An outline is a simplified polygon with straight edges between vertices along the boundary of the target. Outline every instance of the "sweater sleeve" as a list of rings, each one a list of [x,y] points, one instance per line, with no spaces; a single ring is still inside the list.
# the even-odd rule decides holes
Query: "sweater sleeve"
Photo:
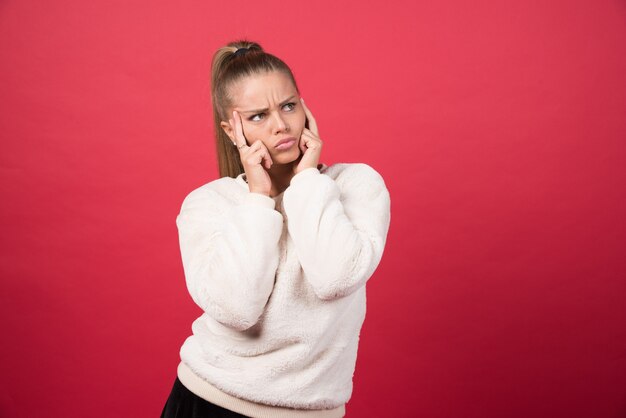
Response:
[[[345,169],[336,180],[319,172],[317,168],[308,168],[293,176],[289,187],[284,191],[283,202],[289,234],[294,243],[298,257],[306,277],[320,299],[329,300],[349,295],[365,284],[375,271],[382,257],[390,222],[390,195],[380,174],[367,164],[355,163]]]
[[[176,219],[182,260],[187,288],[194,302],[208,314],[223,325],[242,331],[254,325],[262,314],[273,289],[275,276],[279,261],[279,241],[283,226],[283,216],[275,209],[275,201],[270,197],[250,191],[239,204],[234,205],[214,191],[200,188],[190,193],[184,200],[179,214]]]

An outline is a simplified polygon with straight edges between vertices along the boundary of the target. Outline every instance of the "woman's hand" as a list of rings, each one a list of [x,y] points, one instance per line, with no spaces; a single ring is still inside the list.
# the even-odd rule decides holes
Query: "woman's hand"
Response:
[[[320,157],[322,146],[322,142],[319,136],[316,122],[312,114],[305,104],[302,98],[300,100],[304,109],[307,118],[309,123],[309,128],[304,128],[299,142],[299,146],[302,152],[296,167],[294,169],[294,175],[305,169],[313,167],[317,168]]]
[[[250,192],[260,193],[269,196],[272,184],[271,179],[266,169],[269,169],[273,163],[269,152],[261,140],[255,141],[252,145],[248,146],[243,131],[243,124],[240,116],[237,111],[233,111],[233,119],[229,119],[229,123],[233,130],[237,147],[239,151],[241,161],[245,171]],[[264,162],[265,168],[262,166]]]

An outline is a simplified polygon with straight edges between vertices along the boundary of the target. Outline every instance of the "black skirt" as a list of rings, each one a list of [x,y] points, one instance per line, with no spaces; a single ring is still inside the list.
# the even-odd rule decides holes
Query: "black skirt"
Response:
[[[249,418],[246,416],[235,412],[214,404],[198,396],[185,387],[180,380],[176,377],[172,390],[165,404],[160,418]]]

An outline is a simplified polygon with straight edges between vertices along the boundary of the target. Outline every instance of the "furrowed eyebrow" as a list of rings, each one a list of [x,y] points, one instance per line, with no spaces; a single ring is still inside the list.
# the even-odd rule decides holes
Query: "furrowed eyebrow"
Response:
[[[265,109],[250,110],[244,111],[240,111],[240,113],[262,113],[267,111],[269,109],[267,108],[263,108]],[[280,103],[281,108],[282,106],[295,98],[293,95],[291,96]]]

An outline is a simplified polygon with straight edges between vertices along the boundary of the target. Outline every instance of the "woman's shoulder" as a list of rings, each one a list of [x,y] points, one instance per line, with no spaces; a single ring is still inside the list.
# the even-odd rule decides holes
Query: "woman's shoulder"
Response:
[[[366,207],[370,206],[382,208],[382,212],[389,212],[391,199],[390,192],[381,174],[369,164],[363,163],[339,163],[329,166],[327,173],[334,181],[340,192],[340,199],[345,203],[350,202],[359,206]]]
[[[239,196],[246,188],[245,182],[241,178],[241,174],[236,178],[225,176],[205,183],[193,189],[187,194],[183,200],[182,207],[188,207],[199,204],[204,205],[209,204],[219,206],[225,206],[231,204],[236,201]]]
[[[354,163],[335,163],[328,166],[321,172],[328,175],[336,181],[341,183],[348,182],[352,185],[357,184],[371,185],[374,183],[379,183],[384,185],[384,180],[381,174],[369,164],[358,162]]]

